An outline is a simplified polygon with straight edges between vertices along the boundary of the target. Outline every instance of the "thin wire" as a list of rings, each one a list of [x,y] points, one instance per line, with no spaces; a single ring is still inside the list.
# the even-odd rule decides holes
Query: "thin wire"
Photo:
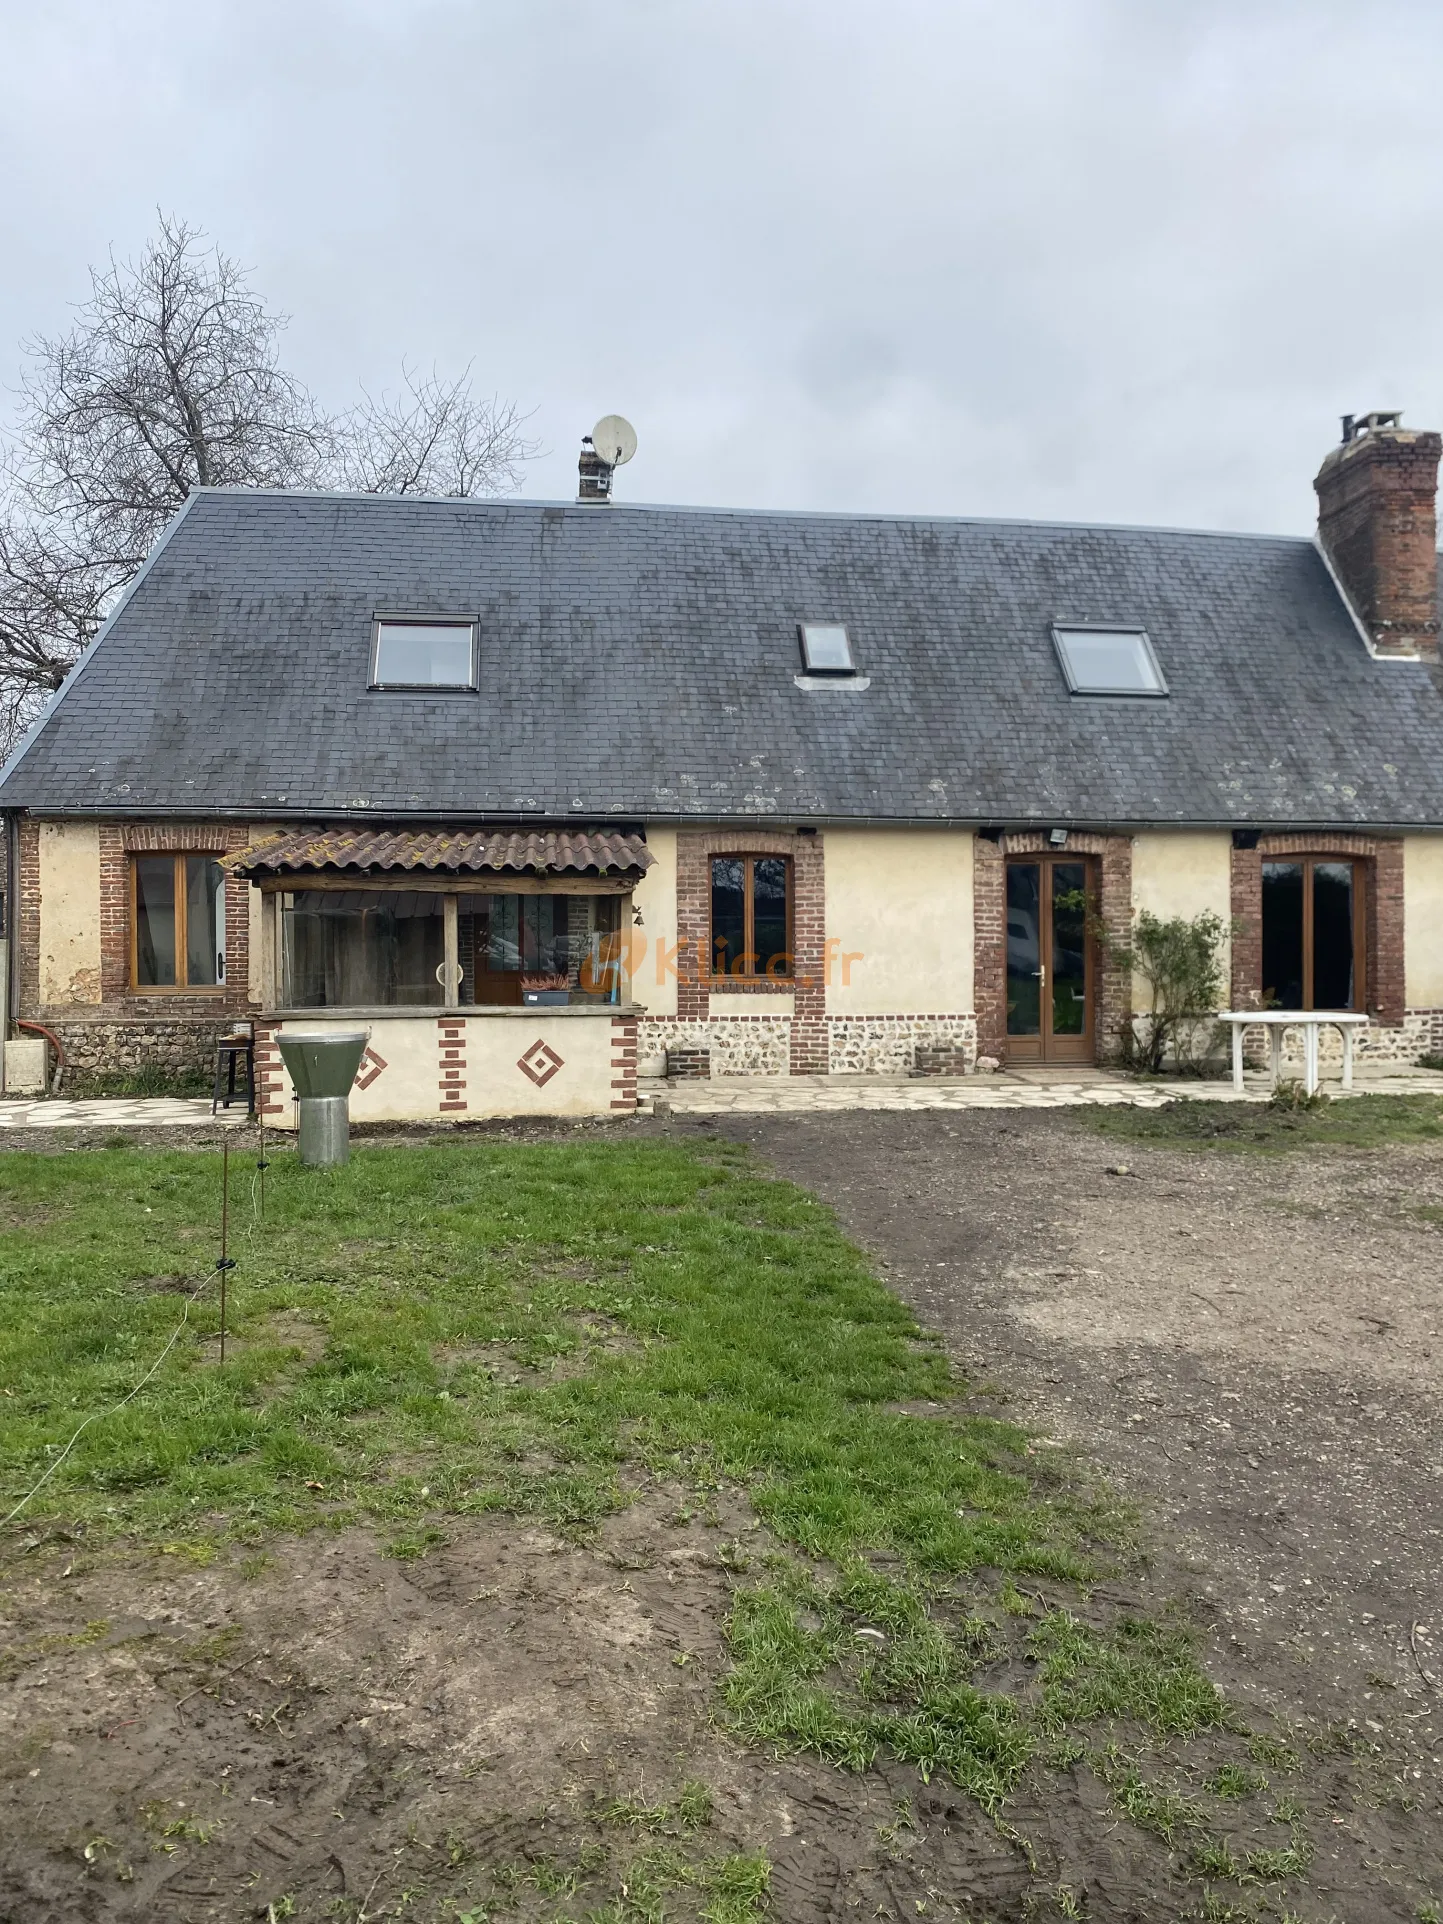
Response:
[[[82,1422],[61,1453],[21,1500],[0,1522],[1,1529],[13,1521],[50,1479],[70,1454],[80,1436],[89,1425],[103,1417],[116,1414],[135,1398],[155,1375],[186,1327],[190,1309],[208,1286],[211,1279],[208,1275],[187,1299],[182,1318],[164,1348],[146,1373],[127,1395],[111,1408],[93,1413]]]
[[[220,1275],[224,1297],[227,1268],[235,1266],[226,1259],[226,1227],[228,1211],[228,1137],[224,1137],[223,1149],[222,1257],[215,1270],[205,1278],[187,1299],[182,1317],[165,1346],[147,1372],[125,1397],[108,1409],[94,1412],[80,1424],[65,1447],[34,1485],[9,1513],[0,1519],[0,1530],[9,1525],[33,1499],[67,1459],[84,1431],[95,1421],[116,1414],[130,1403],[153,1378],[187,1326],[190,1309],[204,1292],[215,1275]],[[225,1333],[223,1307],[221,1337],[223,1361]]]

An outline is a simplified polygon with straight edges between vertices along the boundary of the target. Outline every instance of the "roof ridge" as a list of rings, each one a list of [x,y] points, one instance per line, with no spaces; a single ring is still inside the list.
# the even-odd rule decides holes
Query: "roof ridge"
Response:
[[[1302,546],[1312,545],[1314,536],[1153,524],[1050,520],[1028,517],[858,510],[745,507],[690,503],[636,502],[593,504],[570,499],[394,494],[331,490],[215,486],[194,489],[191,497],[252,498],[375,505],[460,508],[478,510],[571,510],[589,517],[614,518],[631,514],[838,522],[863,524],[1032,529],[1053,532],[1141,534]]]

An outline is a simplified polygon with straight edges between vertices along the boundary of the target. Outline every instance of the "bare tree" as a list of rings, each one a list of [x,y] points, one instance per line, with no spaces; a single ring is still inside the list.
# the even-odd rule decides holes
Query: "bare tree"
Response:
[[[19,432],[0,473],[0,744],[6,748],[45,695],[57,689],[166,524],[196,486],[339,487],[374,493],[495,494],[513,492],[536,445],[523,437],[524,418],[512,404],[473,397],[468,371],[454,382],[403,372],[403,391],[332,415],[280,364],[278,341],[287,321],[250,290],[245,272],[186,223],[162,215],[157,233],[134,263],[116,261],[91,274],[91,292],[68,333],[25,343],[31,364],[22,381]]]
[[[520,485],[522,464],[537,452],[538,444],[522,437],[525,418],[514,404],[472,394],[469,369],[449,384],[434,372],[424,380],[403,368],[403,392],[374,399],[367,393],[362,403],[336,422],[334,469],[339,486],[366,493],[451,495],[457,497],[514,492]]]

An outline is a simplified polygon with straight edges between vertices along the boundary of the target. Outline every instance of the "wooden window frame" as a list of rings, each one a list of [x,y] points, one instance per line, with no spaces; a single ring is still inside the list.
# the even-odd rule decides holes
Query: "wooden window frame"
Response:
[[[795,865],[792,855],[776,851],[747,852],[743,850],[727,851],[712,850],[706,857],[707,920],[708,938],[705,980],[716,986],[774,982],[787,988],[796,982],[795,946]],[[785,974],[757,970],[754,927],[754,866],[756,861],[782,861],[786,871],[786,928],[785,951],[789,967]],[[713,866],[718,861],[741,862],[744,866],[744,907],[742,960],[753,965],[745,971],[717,973],[715,968],[716,940],[712,916]]]
[[[1348,865],[1353,873],[1352,905],[1353,999],[1349,1013],[1368,1010],[1368,960],[1367,921],[1370,862],[1353,854],[1321,853],[1298,853],[1266,853],[1260,858],[1260,882],[1267,867],[1301,865],[1303,872],[1302,934],[1303,938],[1302,976],[1303,982],[1302,1009],[1315,1012],[1314,960],[1313,872],[1317,865]],[[1264,950],[1261,912],[1259,924],[1259,956]],[[1259,980],[1259,993],[1265,992],[1267,984]]]
[[[285,875],[267,877],[261,882],[264,964],[264,1005],[269,1012],[310,1013],[306,1008],[288,1009],[281,999],[285,985],[284,914],[286,896],[319,891],[437,893],[443,897],[443,1002],[439,1005],[385,1005],[401,1014],[436,1009],[480,1014],[504,1005],[460,1001],[460,990],[464,977],[459,941],[460,899],[479,894],[528,896],[545,894],[616,898],[619,939],[631,925],[635,879],[560,875],[529,876],[478,874],[458,890],[455,877],[419,872],[343,875],[316,875],[299,871]],[[579,1005],[614,1011],[631,1004],[634,994],[630,961],[620,940],[617,1002]]]
[[[180,850],[130,850],[127,855],[128,872],[130,993],[137,996],[180,996],[206,998],[224,998],[229,983],[191,985],[180,979],[187,961],[187,892],[185,888],[185,863],[193,858],[215,862],[221,859],[216,850],[194,849]],[[173,865],[174,936],[176,981],[170,984],[140,984],[138,971],[138,932],[139,916],[137,863],[143,860],[160,860],[168,857]],[[229,936],[229,883],[222,883],[223,934]],[[229,943],[227,939],[225,949],[229,962]]]

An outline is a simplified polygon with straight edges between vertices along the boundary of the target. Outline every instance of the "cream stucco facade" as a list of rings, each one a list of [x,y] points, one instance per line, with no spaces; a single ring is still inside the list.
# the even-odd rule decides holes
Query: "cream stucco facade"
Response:
[[[1132,849],[1132,905],[1135,912],[1146,908],[1160,919],[1192,919],[1208,911],[1217,915],[1228,929],[1231,921],[1231,835],[1227,832],[1158,831],[1136,834]],[[1231,936],[1224,939],[1221,959],[1224,1000],[1231,977]],[[1147,985],[1134,979],[1133,1006],[1144,1010],[1149,1006]]]
[[[829,951],[828,1012],[843,1015],[899,1015],[972,1011],[974,990],[973,837],[971,831],[832,828],[825,837],[825,914]]]
[[[1405,1001],[1410,1009],[1443,1008],[1443,835],[1413,835],[1404,839]]]
[[[40,916],[39,979],[41,1002],[53,1007],[96,1005],[102,1000],[101,949],[101,884],[99,828],[95,823],[41,822],[38,843]]]
[[[633,928],[631,993],[651,1016],[672,1018],[677,1012],[676,958],[678,934],[677,895],[677,831],[658,827],[648,831],[647,845],[654,861],[636,885],[632,899],[634,910],[640,910],[642,921]]]
[[[579,1116],[609,1113],[614,1105],[614,1026],[609,1011],[506,1008],[460,1014],[292,1018],[275,1025],[270,1032],[322,1033],[364,1029],[369,1041],[350,1099],[350,1115],[356,1122],[426,1120],[443,1115],[443,1078],[454,1061],[467,1119],[520,1115]],[[299,1113],[289,1075],[279,1070],[281,1110],[272,1120],[280,1128],[296,1128]]]

